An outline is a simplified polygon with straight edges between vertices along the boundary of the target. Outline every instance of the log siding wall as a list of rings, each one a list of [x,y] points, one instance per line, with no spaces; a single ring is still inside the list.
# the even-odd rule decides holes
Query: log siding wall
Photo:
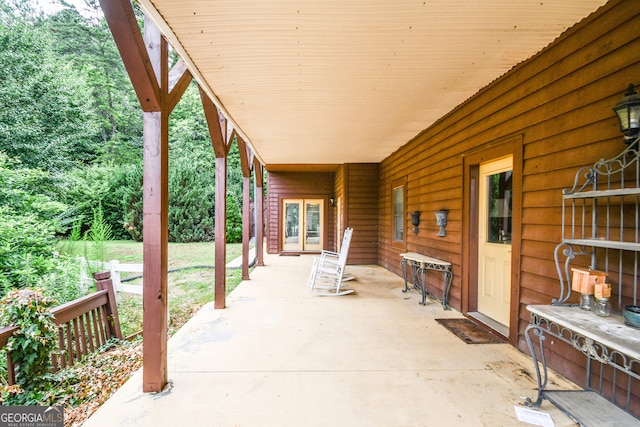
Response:
[[[612,0],[583,21],[568,30],[549,46],[493,82],[383,161],[379,171],[379,264],[400,275],[400,251],[391,244],[391,182],[405,176],[407,183],[407,213],[417,210],[422,212],[419,234],[407,231],[407,249],[452,261],[454,277],[450,303],[455,308],[464,312],[462,275],[468,274],[463,263],[464,246],[463,210],[468,208],[464,199],[464,157],[511,138],[519,138],[522,142],[521,230],[518,282],[511,285],[518,290],[518,304],[513,306],[515,323],[511,325],[510,342],[528,353],[522,334],[530,319],[524,307],[529,304],[550,302],[558,294],[558,280],[552,253],[561,236],[561,191],[572,185],[577,170],[602,158],[610,158],[625,149],[617,121],[611,109],[622,96],[629,83],[640,84],[640,2],[632,0]],[[574,356],[575,352],[557,347],[550,356],[550,365],[581,385],[584,381],[583,358]],[[450,210],[446,238],[437,238],[434,211],[442,208]],[[430,286],[437,290],[439,285],[435,280]],[[405,222],[410,225],[409,214]]]
[[[267,179],[268,180],[266,205],[267,217],[266,222],[267,252],[271,254],[278,253],[282,250],[281,227],[281,218],[282,200],[290,198],[295,199],[324,199],[325,224],[324,231],[324,249],[335,250],[336,246],[335,239],[335,210],[330,206],[329,199],[333,194],[335,177],[333,173],[316,172],[312,173],[282,172],[268,172]]]
[[[352,227],[354,231],[349,253],[348,264],[378,264],[378,233],[377,212],[379,207],[378,196],[378,182],[379,164],[346,164],[340,166],[335,173],[314,173],[270,172],[268,176],[267,205],[267,253],[278,253],[282,250],[281,235],[281,212],[283,199],[321,198],[325,200],[325,238],[324,249],[335,251],[343,230],[337,230],[338,216],[341,217],[341,228]],[[337,206],[332,206],[329,200],[333,197]]]
[[[342,166],[336,176],[336,194],[342,195],[341,211],[343,228],[348,226],[354,228],[348,259],[348,264],[378,264],[378,221],[377,214],[379,206],[378,196],[379,164],[347,164]]]

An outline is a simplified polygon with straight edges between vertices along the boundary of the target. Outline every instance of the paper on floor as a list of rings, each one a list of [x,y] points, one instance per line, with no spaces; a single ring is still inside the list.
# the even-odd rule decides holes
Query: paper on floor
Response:
[[[518,420],[530,424],[546,427],[555,427],[554,423],[549,413],[543,412],[536,410],[522,407],[518,406],[514,406]]]

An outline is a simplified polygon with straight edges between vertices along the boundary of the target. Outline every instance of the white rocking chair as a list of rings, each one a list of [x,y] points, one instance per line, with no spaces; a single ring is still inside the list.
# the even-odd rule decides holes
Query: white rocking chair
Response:
[[[309,280],[309,286],[314,293],[324,296],[337,296],[349,294],[356,291],[352,289],[345,289],[341,286],[344,281],[353,279],[353,277],[345,278],[344,274],[353,228],[347,228],[344,233],[342,244],[339,253],[328,251],[322,251],[320,257],[314,257],[314,261]]]

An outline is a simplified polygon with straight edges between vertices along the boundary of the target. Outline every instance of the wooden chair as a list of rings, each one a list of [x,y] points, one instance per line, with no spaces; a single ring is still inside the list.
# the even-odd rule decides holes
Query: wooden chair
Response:
[[[314,260],[309,280],[309,286],[314,293],[324,296],[337,296],[349,294],[356,291],[352,289],[345,289],[342,285],[344,281],[354,279],[345,277],[345,268],[348,255],[351,238],[353,232],[353,228],[347,228],[344,233],[341,247],[339,253],[328,251],[322,251],[319,257],[314,257]]]

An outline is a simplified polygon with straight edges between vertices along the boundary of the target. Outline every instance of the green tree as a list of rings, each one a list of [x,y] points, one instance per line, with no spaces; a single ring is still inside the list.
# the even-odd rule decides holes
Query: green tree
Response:
[[[56,55],[63,62],[71,64],[74,71],[85,78],[90,89],[90,99],[99,124],[99,134],[102,160],[117,164],[137,162],[141,160],[142,146],[142,113],[131,83],[100,7],[96,0],[85,0],[85,6],[81,14],[74,6],[61,2],[63,9],[43,22],[42,26],[49,31],[54,41],[53,48]]]
[[[20,159],[25,166],[55,172],[62,172],[76,165],[90,161],[96,154],[95,138],[98,134],[91,106],[88,102],[88,89],[84,80],[73,72],[69,65],[57,61],[52,53],[50,37],[35,26],[33,21],[11,17],[4,13],[4,7],[0,13],[0,78],[0,134],[0,151],[5,151],[9,156]]]
[[[45,194],[39,193],[37,183],[47,178],[47,172],[25,168],[15,159],[9,159],[5,153],[0,152],[0,297],[10,289],[36,285],[42,277],[51,271],[52,266],[50,261],[55,250],[55,233],[58,228],[57,218],[67,207],[52,200]]]

